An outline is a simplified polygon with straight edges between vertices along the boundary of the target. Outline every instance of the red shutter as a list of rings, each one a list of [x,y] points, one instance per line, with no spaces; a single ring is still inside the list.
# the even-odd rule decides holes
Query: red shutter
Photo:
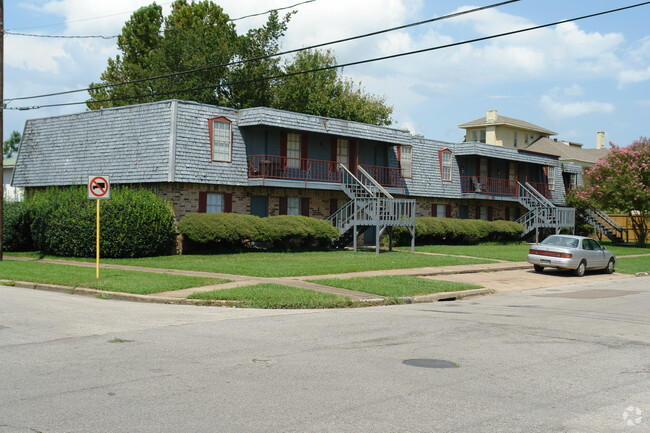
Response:
[[[305,133],[301,135],[301,169],[304,170],[308,170],[309,168],[307,159],[308,157],[308,134]]]
[[[437,206],[434,202],[431,206],[431,216],[433,217],[437,217]]]
[[[282,215],[287,215],[288,211],[288,206],[287,197],[280,197],[279,200],[279,214]]]
[[[351,140],[349,143],[349,168],[352,173],[356,174],[357,170],[358,154],[358,140]]]
[[[489,206],[487,210],[488,216],[488,221],[493,221],[493,207]]]
[[[452,216],[452,206],[450,204],[446,204],[448,205],[445,205],[446,218],[451,218]]]
[[[511,209],[508,207],[506,207],[505,210],[505,220],[508,221],[510,220],[510,213]]]
[[[338,203],[337,199],[330,199],[330,215],[333,215],[338,209]]]
[[[286,169],[287,165],[287,132],[285,131],[281,131],[280,138],[280,147],[281,165],[283,169]]]
[[[201,191],[203,192],[199,192],[198,208],[198,212],[201,213],[205,213],[207,208],[207,192]]]
[[[302,198],[301,199],[301,215],[304,216],[309,217],[309,199],[308,197],[304,197]]]
[[[224,196],[224,212],[227,213],[232,213],[232,202],[233,194],[231,193],[225,193]]]

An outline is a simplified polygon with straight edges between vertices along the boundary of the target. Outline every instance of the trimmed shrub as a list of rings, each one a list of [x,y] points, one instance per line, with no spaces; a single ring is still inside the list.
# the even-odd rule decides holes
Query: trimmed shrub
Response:
[[[147,190],[116,186],[111,193],[111,200],[102,200],[100,218],[100,250],[103,257],[121,258],[142,257],[169,254],[175,234],[173,219],[173,210],[171,204]],[[63,256],[84,257],[91,257],[95,256],[96,238],[96,202],[88,199],[85,187],[71,187],[67,188],[51,188],[37,192],[26,201],[33,218],[30,225],[34,246],[43,253]]]
[[[4,202],[3,207],[3,219],[4,227],[3,248],[7,251],[29,251],[34,249],[30,226],[31,222],[30,209],[26,202]]]
[[[516,241],[523,232],[523,228],[520,224],[508,221],[495,221],[491,222],[480,220],[421,217],[416,219],[416,243],[421,245],[432,244],[469,244],[487,241]],[[407,246],[410,242],[410,235],[406,227],[395,227],[393,233],[397,244]]]
[[[332,239],[338,236],[338,231],[327,221],[301,216],[276,216],[264,218],[248,215],[243,215],[228,213],[196,213],[184,215],[179,224],[179,230],[188,241],[188,249],[205,252],[240,250],[246,248],[276,249],[281,250],[300,248],[309,249],[329,247]]]

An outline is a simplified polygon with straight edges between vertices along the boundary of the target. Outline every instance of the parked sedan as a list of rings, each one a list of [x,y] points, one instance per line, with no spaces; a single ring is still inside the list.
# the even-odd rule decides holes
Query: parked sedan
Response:
[[[615,255],[609,251],[592,238],[579,236],[565,235],[552,235],[530,248],[527,261],[534,265],[535,272],[541,272],[547,267],[573,271],[574,275],[582,277],[586,270],[602,269],[606,273],[612,274],[615,269]]]

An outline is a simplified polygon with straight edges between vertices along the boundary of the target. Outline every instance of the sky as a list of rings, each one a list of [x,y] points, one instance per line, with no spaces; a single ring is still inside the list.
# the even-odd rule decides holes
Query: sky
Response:
[[[595,148],[596,131],[606,132],[606,140],[624,146],[650,133],[650,4],[633,9],[509,36],[372,63],[347,67],[341,73],[362,86],[367,93],[383,96],[394,109],[392,126],[432,139],[451,142],[463,141],[464,132],[457,125],[484,117],[487,110],[496,110],[502,115],[524,120],[558,133],[555,138],[584,144],[584,148]],[[10,109],[43,104],[81,102],[88,98],[87,92],[13,102],[8,99],[85,88],[92,82],[98,82],[109,58],[118,54],[116,39],[61,39],[6,34],[4,42],[4,95],[7,108],[4,112],[4,140],[14,129],[22,133],[26,120],[86,111],[85,105],[25,110]],[[330,46],[340,64],[469,40],[636,4],[642,0],[521,0],[497,8]],[[499,2],[495,0],[316,0],[296,6],[280,49],[289,50],[420,21]],[[146,0],[4,0],[4,30],[43,35],[117,35],[134,10],[153,1]],[[294,5],[302,0],[216,0],[232,18]],[[239,33],[263,25],[265,16],[235,21]],[[172,1],[158,0],[167,15]]]

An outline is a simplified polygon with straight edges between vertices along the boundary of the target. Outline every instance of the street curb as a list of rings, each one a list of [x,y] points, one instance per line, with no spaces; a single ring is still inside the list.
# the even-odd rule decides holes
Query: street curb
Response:
[[[239,301],[219,300],[203,300],[154,296],[150,295],[143,295],[99,290],[81,287],[77,287],[9,280],[0,280],[0,285],[5,286],[47,291],[92,297],[99,299],[128,301],[135,302],[167,304],[209,306],[236,307]],[[433,293],[433,294],[396,298],[407,304],[416,303],[429,303],[433,302],[458,300],[469,297],[493,294],[495,290],[487,289],[472,289],[463,291]],[[358,304],[364,306],[381,305],[386,302],[386,298],[357,299]]]

